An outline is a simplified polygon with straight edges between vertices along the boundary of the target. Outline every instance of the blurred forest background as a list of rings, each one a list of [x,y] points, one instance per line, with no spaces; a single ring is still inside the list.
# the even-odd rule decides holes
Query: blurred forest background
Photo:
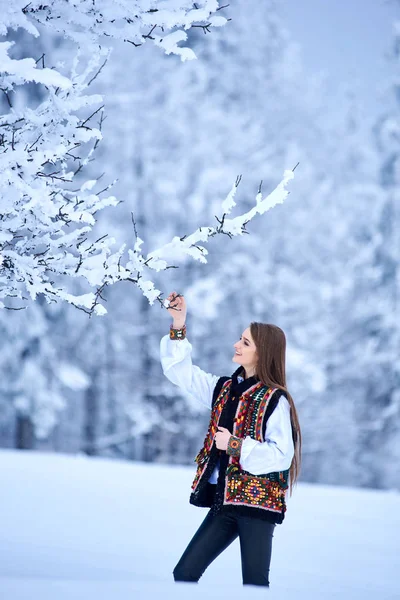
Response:
[[[363,115],[363,99],[347,84],[334,95],[325,78],[304,68],[298,45],[291,37],[281,4],[277,0],[231,0],[229,10],[230,23],[206,36],[201,29],[190,30],[190,44],[199,59],[182,63],[177,56],[166,56],[151,44],[138,48],[115,41],[111,56],[91,87],[105,96],[104,138],[90,167],[92,178],[102,175],[106,185],[117,178],[113,193],[123,201],[117,208],[105,209],[99,217],[98,232],[133,243],[132,212],[140,235],[149,250],[212,222],[238,174],[244,175],[236,199],[241,212],[252,205],[261,180],[264,192],[274,189],[284,170],[300,163],[287,202],[248,224],[248,236],[216,236],[209,245],[208,265],[188,261],[156,275],[155,284],[167,294],[174,289],[185,294],[188,302],[188,337],[193,345],[193,361],[206,371],[219,375],[233,373],[233,344],[252,320],[277,323],[286,332],[288,386],[297,404],[304,436],[302,481],[380,488],[400,488],[400,343],[399,70],[400,30],[394,28],[386,43],[392,73],[375,114]],[[50,305],[39,299],[25,311],[0,311],[0,446],[192,465],[205,433],[209,415],[191,399],[185,398],[164,378],[159,361],[159,341],[168,332],[170,317],[158,304],[151,306],[136,287],[124,281],[106,290],[107,316],[90,318],[68,304]],[[70,53],[68,42],[46,31],[37,40],[20,30],[11,37],[31,56],[45,53],[54,64]],[[29,93],[41,93],[36,86]]]

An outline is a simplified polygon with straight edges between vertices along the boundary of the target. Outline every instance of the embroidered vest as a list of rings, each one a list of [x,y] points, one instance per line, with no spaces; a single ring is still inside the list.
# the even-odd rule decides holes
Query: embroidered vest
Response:
[[[254,475],[242,469],[240,465],[240,457],[230,456],[226,470],[223,498],[223,506],[229,506],[248,507],[275,514],[274,521],[278,523],[282,522],[286,508],[285,498],[288,486],[289,470],[258,475]],[[233,435],[242,438],[249,436],[263,443],[263,425],[265,416],[272,397],[279,388],[268,388],[259,381],[240,396],[233,424]],[[195,501],[196,496],[204,485],[210,474],[208,469],[210,457],[223,408],[229,399],[232,380],[228,379],[223,385],[212,408],[209,427],[202,448],[196,457],[197,471],[192,486],[191,502],[200,506],[205,505]]]

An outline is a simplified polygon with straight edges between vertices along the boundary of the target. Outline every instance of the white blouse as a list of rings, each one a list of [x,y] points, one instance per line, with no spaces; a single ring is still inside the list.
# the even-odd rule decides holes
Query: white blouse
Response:
[[[265,442],[260,442],[248,436],[244,439],[241,447],[240,464],[243,469],[255,475],[285,470],[290,468],[294,452],[290,416],[290,406],[288,401],[285,397],[281,396],[276,407],[270,416],[266,425]],[[203,371],[197,366],[192,364],[192,346],[187,338],[183,340],[171,340],[168,333],[160,341],[160,354],[162,369],[167,378],[185,393],[191,395],[207,408],[211,409],[213,392],[219,377]],[[218,474],[216,469],[208,481],[216,483]]]

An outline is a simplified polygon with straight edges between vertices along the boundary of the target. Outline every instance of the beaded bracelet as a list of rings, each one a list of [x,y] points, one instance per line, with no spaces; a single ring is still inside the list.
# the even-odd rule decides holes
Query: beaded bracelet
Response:
[[[170,339],[173,340],[182,340],[186,338],[186,325],[185,325],[180,329],[175,329],[172,324],[170,327]]]
[[[230,455],[236,457],[240,456],[243,439],[240,438],[235,436],[231,435],[228,441],[228,444],[226,452]]]

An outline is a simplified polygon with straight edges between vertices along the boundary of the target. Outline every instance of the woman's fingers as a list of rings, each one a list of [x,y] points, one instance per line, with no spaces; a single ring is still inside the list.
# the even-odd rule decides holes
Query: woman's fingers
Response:
[[[174,291],[168,295],[167,299],[169,303],[168,307],[171,311],[171,308],[174,312],[177,311],[181,311],[182,302],[181,297],[176,293],[178,292]],[[171,312],[172,315],[175,314]]]
[[[167,307],[173,317],[178,311],[181,312],[183,311],[186,315],[186,307],[185,300],[183,294],[180,294],[174,291],[167,296],[166,300],[168,304]]]
[[[173,303],[172,306],[176,307],[180,307],[183,303],[183,298],[174,291],[168,296],[168,300]]]

